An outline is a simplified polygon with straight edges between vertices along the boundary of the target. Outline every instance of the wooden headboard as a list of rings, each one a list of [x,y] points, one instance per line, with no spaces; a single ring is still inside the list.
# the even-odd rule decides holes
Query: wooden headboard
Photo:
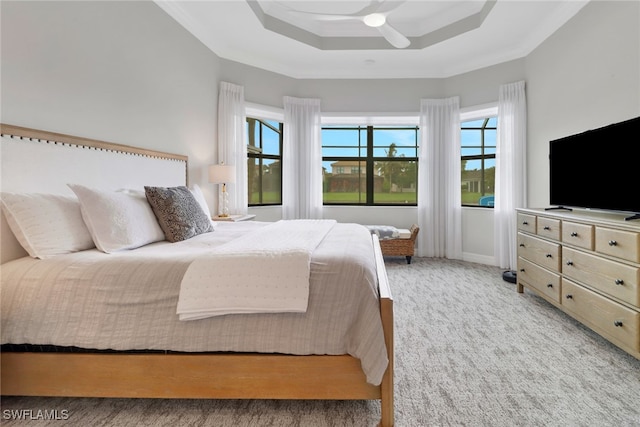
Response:
[[[0,128],[1,140],[0,153],[1,171],[0,190],[4,192],[27,193],[44,193],[73,195],[67,184],[72,183],[106,189],[118,189],[122,188],[141,189],[146,185],[155,186],[168,186],[187,185],[188,158],[185,156],[80,137],[15,126],[1,123]],[[0,228],[0,262],[5,262],[27,254],[19,245],[2,214]]]

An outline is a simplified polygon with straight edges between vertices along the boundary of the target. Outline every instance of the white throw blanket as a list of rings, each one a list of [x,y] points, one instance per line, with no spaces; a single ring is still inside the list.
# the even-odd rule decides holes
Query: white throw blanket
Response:
[[[180,320],[193,320],[228,314],[251,313],[306,312],[308,303],[310,266],[310,256],[336,222],[332,220],[291,220],[276,222],[232,241],[215,249],[210,255],[196,259],[191,263],[182,280],[177,310]]]

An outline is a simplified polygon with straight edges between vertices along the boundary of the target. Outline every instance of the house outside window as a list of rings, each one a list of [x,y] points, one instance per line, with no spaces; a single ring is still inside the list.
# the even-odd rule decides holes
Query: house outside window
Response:
[[[249,206],[282,205],[282,158],[283,124],[277,121],[247,117],[246,122],[247,153],[248,159],[248,202]]]
[[[417,205],[418,149],[418,126],[375,126],[341,125],[339,126],[322,126],[323,177],[323,201],[325,205]]]
[[[497,137],[497,117],[488,117],[461,122],[461,198],[463,206],[494,207],[495,180],[495,160]]]

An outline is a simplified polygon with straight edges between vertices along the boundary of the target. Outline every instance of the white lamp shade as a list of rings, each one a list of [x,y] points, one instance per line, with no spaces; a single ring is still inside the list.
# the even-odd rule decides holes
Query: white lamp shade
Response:
[[[209,165],[209,182],[214,184],[227,183],[231,183],[235,182],[235,166],[219,164],[220,165]]]

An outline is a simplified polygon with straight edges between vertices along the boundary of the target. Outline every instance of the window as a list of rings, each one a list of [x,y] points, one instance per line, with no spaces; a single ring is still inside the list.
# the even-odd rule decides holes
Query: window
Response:
[[[497,135],[497,116],[461,122],[461,198],[463,206],[474,206],[493,207],[495,186],[495,159]]]
[[[368,205],[417,205],[418,126],[384,126],[335,125],[322,127],[323,183],[323,204]]]
[[[246,133],[247,137],[248,171],[248,200],[249,206],[271,205],[278,205],[282,203],[282,156],[283,124],[277,121],[259,119],[247,117],[246,122],[247,126]]]

